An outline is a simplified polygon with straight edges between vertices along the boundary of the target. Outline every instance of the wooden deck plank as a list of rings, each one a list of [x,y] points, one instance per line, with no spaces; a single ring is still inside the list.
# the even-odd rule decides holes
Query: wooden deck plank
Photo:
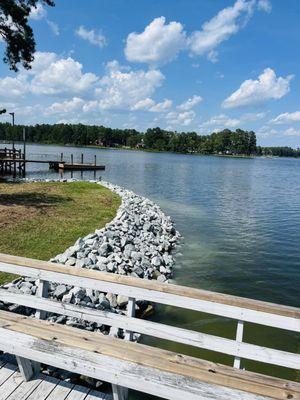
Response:
[[[11,364],[6,364],[5,367],[1,368],[0,373],[0,386],[2,386],[10,376],[14,374],[17,368],[15,365]]]
[[[34,379],[26,382],[23,380],[21,384],[17,387],[17,389],[12,392],[7,399],[8,400],[27,400],[28,396],[35,390],[37,389],[38,391],[38,388],[42,381],[41,379]],[[0,400],[1,398],[1,393],[0,395]]]
[[[113,399],[112,395],[99,392],[95,390],[94,390],[89,393],[85,400],[111,400]]]
[[[23,378],[20,373],[16,371],[4,382],[0,389],[0,400],[5,400],[22,384],[23,380]]]
[[[85,400],[90,391],[90,389],[82,386],[76,385],[68,395],[66,398],[66,400]]]
[[[50,394],[46,399],[49,400],[65,400],[73,388],[74,386],[74,384],[68,383],[70,382],[60,381],[59,383]]]
[[[44,400],[48,398],[48,397],[55,388],[59,383],[60,381],[56,378],[47,376],[43,376],[43,380],[36,390],[31,394],[30,395],[26,400]]]

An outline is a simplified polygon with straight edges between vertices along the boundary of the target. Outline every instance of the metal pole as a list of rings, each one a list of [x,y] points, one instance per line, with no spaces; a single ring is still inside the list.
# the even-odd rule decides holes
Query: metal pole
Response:
[[[83,164],[83,158],[84,156],[82,152],[81,157],[81,164]]]
[[[13,136],[12,140],[13,150],[15,149],[14,137],[14,133],[15,119],[15,113],[13,112],[8,113],[12,116],[12,120],[13,132]]]
[[[24,126],[23,128],[23,157],[25,161],[26,158],[26,130]]]
[[[73,164],[73,154],[71,154],[71,164]]]
[[[96,154],[94,157],[94,163],[96,166]]]

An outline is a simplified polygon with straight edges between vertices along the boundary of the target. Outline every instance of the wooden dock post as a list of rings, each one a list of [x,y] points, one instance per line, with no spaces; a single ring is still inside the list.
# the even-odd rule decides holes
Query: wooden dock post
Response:
[[[73,154],[71,154],[71,164],[73,164]]]
[[[81,154],[81,164],[83,164],[83,160],[84,156],[82,152]]]
[[[98,156],[94,155],[94,165],[97,165],[97,157]]]

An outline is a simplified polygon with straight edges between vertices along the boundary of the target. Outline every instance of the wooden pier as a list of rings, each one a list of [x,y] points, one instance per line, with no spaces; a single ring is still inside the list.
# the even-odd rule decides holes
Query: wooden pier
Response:
[[[14,148],[10,149],[4,148],[6,149],[0,149],[0,176],[8,175],[21,176],[25,176],[26,172],[26,164],[33,163],[48,164],[50,169],[57,171],[90,171],[105,170],[105,166],[97,164],[96,160],[96,156],[94,156],[94,163],[83,163],[83,153],[81,156],[81,163],[74,163],[73,160],[74,158],[72,153],[70,162],[64,161],[62,155],[60,160],[49,160],[27,159],[21,151]]]
[[[112,383],[113,400],[127,400],[128,388],[171,400],[227,400],[300,399],[300,383],[290,381],[243,370],[243,359],[294,369],[300,369],[300,354],[256,345],[243,341],[244,322],[252,323],[300,333],[300,309],[197,289],[107,273],[7,255],[0,253],[0,271],[32,278],[40,282],[35,296],[0,289],[0,301],[12,304],[19,304],[36,310],[36,319],[5,311],[0,311],[0,350],[15,355],[23,378],[30,383],[39,362]],[[135,318],[135,303],[136,299],[197,311],[235,320],[237,325],[236,337],[231,339]],[[105,311],[60,302],[47,298],[49,281],[111,293],[119,294],[128,297],[127,316]],[[131,342],[133,332],[171,341],[232,356],[234,361],[231,367],[141,344]],[[125,330],[125,340],[45,321],[45,313],[53,313],[119,328]]]
[[[21,151],[14,148],[10,149],[6,148],[2,149],[0,149],[0,176],[9,175],[7,174],[16,176],[17,174],[21,176],[25,176],[26,167],[26,163],[24,155]]]

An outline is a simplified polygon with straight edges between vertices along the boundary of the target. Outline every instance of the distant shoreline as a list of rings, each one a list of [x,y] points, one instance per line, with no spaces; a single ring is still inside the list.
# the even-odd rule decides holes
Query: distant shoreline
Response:
[[[81,148],[91,148],[105,150],[113,150],[118,151],[123,150],[140,152],[157,153],[176,154],[196,156],[208,156],[228,158],[242,158],[246,159],[265,158],[300,158],[296,156],[292,156],[264,155],[258,155],[236,154],[219,154],[201,153],[193,152],[195,153],[187,152],[175,152],[164,150],[151,149],[139,148],[133,148],[125,146],[121,147],[110,147],[95,145],[79,145],[68,143],[69,144],[57,143],[33,142],[26,142],[26,145],[36,145],[55,146]],[[4,145],[6,144],[11,146],[13,143],[6,141],[1,141],[0,139],[0,144]],[[15,145],[23,145],[23,141],[15,141]]]

